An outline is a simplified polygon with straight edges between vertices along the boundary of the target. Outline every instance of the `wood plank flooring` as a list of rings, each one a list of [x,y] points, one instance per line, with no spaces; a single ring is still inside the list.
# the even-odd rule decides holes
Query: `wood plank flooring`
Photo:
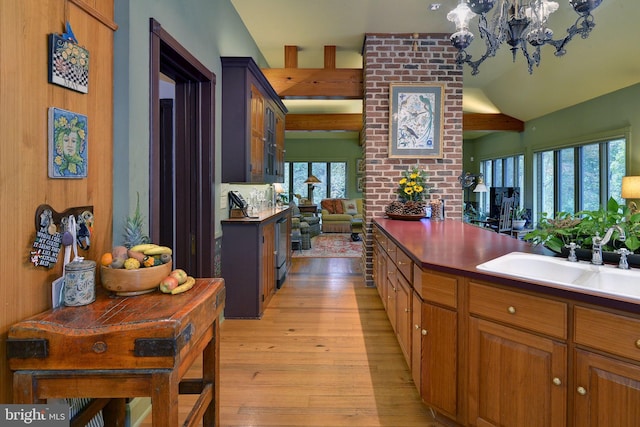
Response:
[[[225,427],[244,426],[317,426],[336,427],[345,426],[440,427],[420,399],[376,289],[365,287],[360,260],[356,258],[296,258],[285,284],[272,299],[261,320],[243,320],[227,319],[221,325],[221,425]],[[180,396],[180,416],[185,417],[195,396]],[[201,362],[197,360],[191,372],[201,369]],[[150,415],[140,426],[151,426]]]

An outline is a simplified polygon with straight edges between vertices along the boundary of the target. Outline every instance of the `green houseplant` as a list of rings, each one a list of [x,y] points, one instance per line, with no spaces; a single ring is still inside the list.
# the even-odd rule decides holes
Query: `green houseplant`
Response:
[[[512,215],[512,225],[513,229],[518,230],[522,230],[526,224],[527,218],[527,211],[525,207],[520,207],[513,210]]]
[[[569,243],[576,243],[580,248],[590,250],[593,245],[592,238],[598,234],[603,237],[607,230],[616,224],[625,231],[625,242],[619,241],[620,233],[615,231],[610,241],[602,249],[610,252],[625,247],[634,254],[640,247],[640,212],[632,212],[627,206],[619,204],[615,199],[610,198],[607,204],[606,209],[602,207],[598,210],[592,211],[587,210],[578,212],[574,215],[566,212],[558,212],[555,218],[548,218],[546,213],[541,213],[542,217],[539,222],[537,228],[525,235],[524,239],[535,244],[541,244],[557,253],[562,253]]]

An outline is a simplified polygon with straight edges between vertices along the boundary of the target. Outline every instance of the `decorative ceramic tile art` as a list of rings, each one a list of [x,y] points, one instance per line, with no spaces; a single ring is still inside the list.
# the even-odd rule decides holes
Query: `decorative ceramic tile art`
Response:
[[[49,178],[86,178],[88,165],[88,131],[87,116],[53,107],[49,108],[49,133],[48,137],[49,141]]]
[[[49,34],[49,82],[83,93],[88,93],[89,71],[89,52],[84,48],[80,46],[65,33],[64,35]]]

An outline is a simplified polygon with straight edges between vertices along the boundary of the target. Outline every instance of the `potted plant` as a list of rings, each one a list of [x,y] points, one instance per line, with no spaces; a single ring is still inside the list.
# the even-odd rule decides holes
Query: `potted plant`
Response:
[[[513,210],[512,215],[512,228],[516,230],[523,230],[527,221],[527,211],[525,207],[520,207]]]
[[[631,212],[627,206],[619,204],[615,199],[610,198],[606,208],[593,211],[586,210],[572,214],[565,212],[558,212],[555,218],[548,218],[546,213],[541,213],[542,217],[534,230],[526,234],[523,238],[535,244],[540,244],[559,254],[566,254],[569,243],[574,243],[580,248],[577,253],[580,259],[590,260],[593,243],[593,237],[597,235],[604,236],[607,230],[616,224],[625,231],[625,240],[621,242],[619,232],[615,231],[610,240],[603,248],[603,256],[605,261],[616,262],[619,256],[614,252],[621,248],[626,248],[633,254],[640,248],[640,213]],[[632,264],[640,263],[640,255],[630,255],[629,259]]]
[[[390,217],[396,219],[419,219],[425,216],[425,209],[426,205],[424,199],[430,189],[426,182],[428,178],[428,174],[425,170],[419,169],[417,166],[402,172],[396,191],[399,200],[393,202],[385,207],[385,213]]]

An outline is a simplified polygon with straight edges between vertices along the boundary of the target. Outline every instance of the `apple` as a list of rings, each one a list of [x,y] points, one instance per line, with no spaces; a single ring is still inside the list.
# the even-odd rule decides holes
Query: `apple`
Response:
[[[170,275],[160,281],[159,285],[160,289],[163,293],[171,293],[171,291],[179,285],[178,280],[174,277]]]
[[[170,277],[174,277],[177,281],[179,285],[184,284],[188,278],[188,274],[182,269],[174,269],[169,275]]]

